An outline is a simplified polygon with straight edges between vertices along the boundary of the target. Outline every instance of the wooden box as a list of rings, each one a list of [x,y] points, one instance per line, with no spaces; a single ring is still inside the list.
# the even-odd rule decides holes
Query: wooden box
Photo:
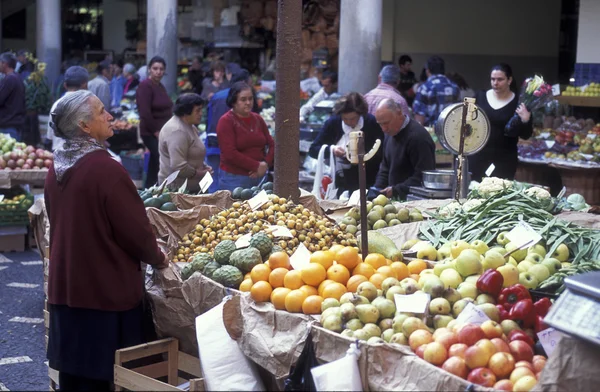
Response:
[[[132,391],[205,391],[199,359],[179,351],[178,346],[178,339],[170,338],[149,343],[118,350],[115,354],[114,379],[115,391],[120,391],[124,389]],[[157,355],[162,354],[163,359],[166,354],[166,360],[148,365],[130,369],[123,365],[128,362]],[[189,390],[187,387],[189,382]]]

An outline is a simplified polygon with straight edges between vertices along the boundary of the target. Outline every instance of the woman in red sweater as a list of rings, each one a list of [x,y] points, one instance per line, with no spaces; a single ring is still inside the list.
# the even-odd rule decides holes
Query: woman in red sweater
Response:
[[[226,102],[231,109],[219,119],[217,126],[217,137],[221,152],[219,188],[232,191],[237,187],[249,188],[259,184],[273,163],[274,153],[274,142],[263,119],[257,114],[252,112],[253,104],[253,94],[250,86],[243,82],[237,82],[230,89]]]
[[[141,270],[141,261],[160,269],[169,266],[167,258],[158,246],[141,200],[126,170],[110,156],[102,144],[114,133],[110,124],[112,118],[99,99],[89,91],[81,90],[62,98],[51,115],[51,125],[57,135],[65,140],[64,145],[54,151],[54,165],[49,169],[44,188],[45,202],[50,225],[50,262],[48,296],[50,319],[48,350],[49,366],[59,371],[60,390],[109,390],[112,379],[115,350],[143,343],[143,278]]]

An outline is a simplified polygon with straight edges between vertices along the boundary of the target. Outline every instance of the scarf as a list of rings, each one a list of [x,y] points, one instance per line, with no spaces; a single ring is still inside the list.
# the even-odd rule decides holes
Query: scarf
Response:
[[[354,131],[361,131],[364,125],[364,120],[362,116],[361,116],[356,126],[353,129],[342,121],[342,126],[343,134],[339,141],[335,144],[346,149],[349,142],[349,134]],[[338,173],[342,175],[340,170],[348,170],[351,166],[350,162],[344,157],[336,157],[336,166]]]
[[[96,140],[91,137],[86,135],[87,136],[79,136],[73,139],[66,140],[64,144],[56,150],[54,152],[54,168],[58,183],[61,181],[67,171],[75,165],[81,158],[90,153],[100,150],[105,150],[105,148]]]

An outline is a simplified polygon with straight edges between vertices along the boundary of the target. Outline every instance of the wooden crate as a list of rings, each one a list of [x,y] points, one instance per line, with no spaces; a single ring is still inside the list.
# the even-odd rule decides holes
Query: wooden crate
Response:
[[[178,346],[178,339],[170,338],[149,343],[118,350],[115,354],[114,379],[115,391],[129,390],[134,391],[180,391],[184,390],[195,391],[205,391],[199,359],[179,351]],[[124,363],[157,355],[158,354],[166,355],[166,360],[148,365],[130,369],[124,367]],[[159,378],[165,378],[167,382],[160,381]],[[185,389],[189,381],[189,389]]]

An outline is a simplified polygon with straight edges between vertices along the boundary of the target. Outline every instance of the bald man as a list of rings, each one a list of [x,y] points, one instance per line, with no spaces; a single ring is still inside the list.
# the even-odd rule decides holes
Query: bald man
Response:
[[[386,135],[383,146],[383,157],[374,187],[382,190],[379,192],[388,197],[398,197],[404,200],[411,186],[422,186],[422,171],[435,170],[435,145],[432,138],[424,127],[416,121],[412,120],[402,112],[401,106],[392,99],[384,99],[378,105],[375,114],[376,119],[385,135]]]

